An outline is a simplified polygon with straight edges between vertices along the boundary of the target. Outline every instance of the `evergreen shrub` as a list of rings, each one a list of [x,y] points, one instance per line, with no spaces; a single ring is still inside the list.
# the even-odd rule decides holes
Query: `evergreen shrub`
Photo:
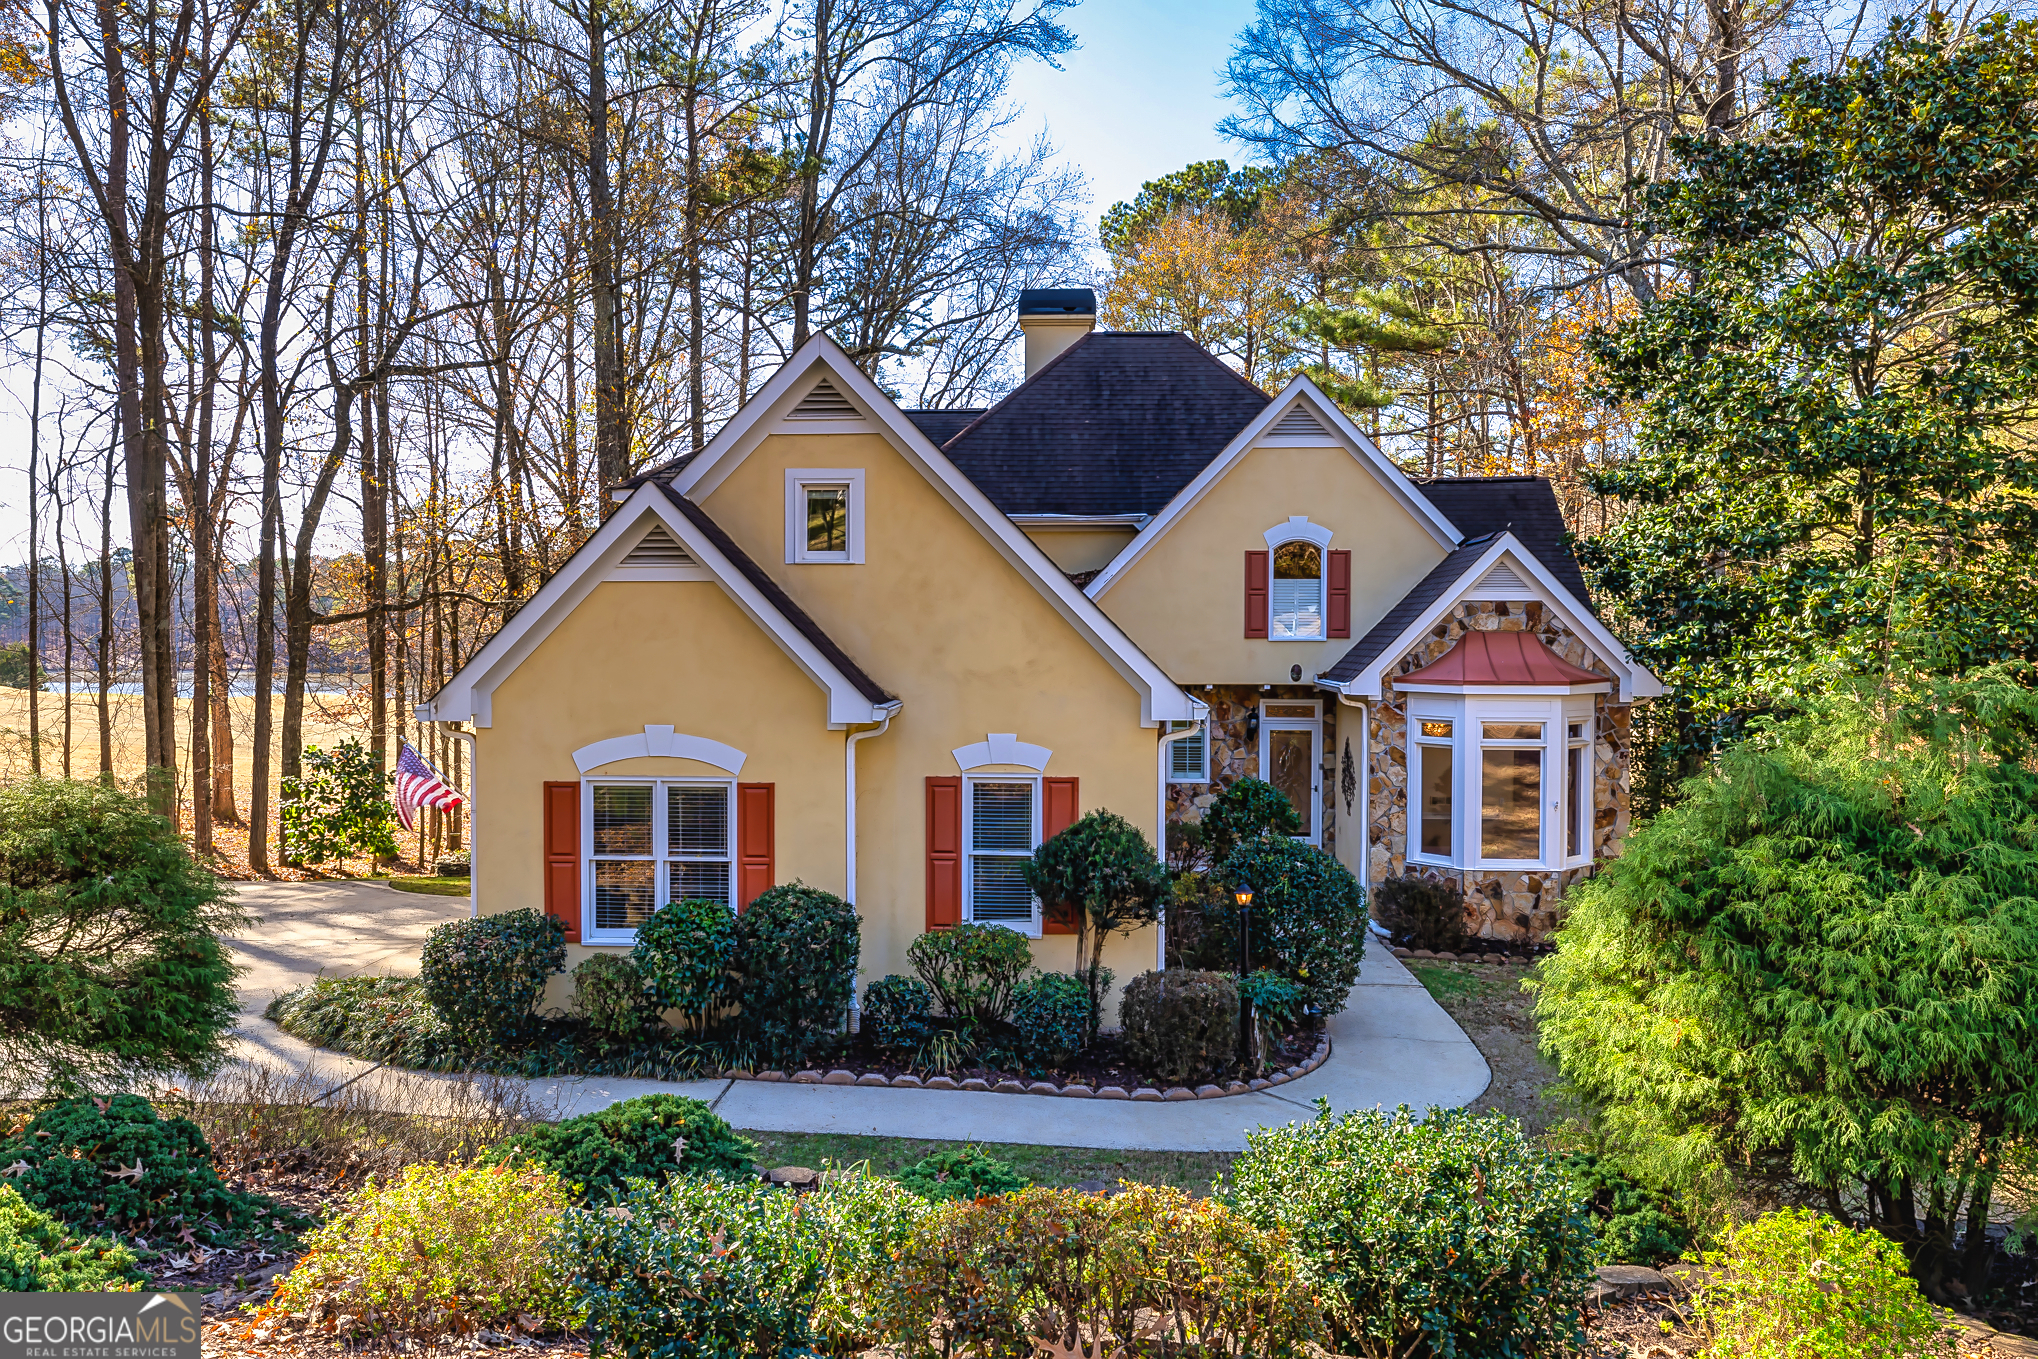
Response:
[[[1063,1067],[1083,1049],[1089,1036],[1092,1007],[1088,986],[1083,978],[1067,974],[1039,972],[1027,977],[1015,986],[1009,1021],[1015,1033],[1019,1057],[1031,1072],[1042,1073]]]
[[[472,1059],[469,1050],[428,999],[422,982],[414,978],[357,976],[320,978],[275,997],[264,1010],[265,1016],[289,1033],[315,1045],[369,1060],[417,1070],[450,1071],[466,1069]]]
[[[625,1039],[639,1033],[652,1016],[651,1001],[642,972],[631,958],[605,953],[591,955],[572,970],[574,989],[571,1004],[573,1013],[591,1029],[611,1039]]]
[[[943,1015],[960,1026],[985,1031],[1008,1018],[1013,987],[1032,966],[1032,953],[1026,937],[1002,926],[967,923],[921,935],[908,948],[908,959],[917,975],[941,1004]]]
[[[1373,890],[1372,915],[1396,946],[1440,952],[1461,952],[1471,937],[1467,926],[1462,889],[1455,883],[1412,876],[1385,879]]]
[[[726,903],[702,899],[682,899],[660,908],[638,928],[631,956],[658,1008],[680,1012],[695,1028],[704,1029],[719,1009],[725,1007],[735,988],[736,920]]]
[[[420,980],[428,1001],[458,1037],[477,1047],[508,1045],[532,1037],[540,1027],[535,1011],[549,976],[565,971],[564,922],[526,907],[505,913],[448,922],[431,930],[421,954]]]
[[[737,1021],[739,1035],[752,1046],[760,1061],[787,1068],[804,1064],[808,1056],[834,1043],[852,998],[860,945],[859,920],[852,906],[833,895],[797,882],[768,889],[753,899],[735,920],[737,997],[742,1009]]]
[[[896,975],[889,975],[872,982],[866,987],[862,1010],[862,1025],[879,1047],[894,1053],[909,1053],[917,1050],[933,1032],[931,1017],[935,1002],[934,994],[919,979]]]
[[[1670,1200],[1642,1186],[1604,1158],[1590,1153],[1577,1153],[1564,1158],[1565,1169],[1588,1204],[1602,1262],[1654,1266],[1679,1258],[1690,1244],[1691,1231]]]
[[[670,1175],[739,1178],[753,1174],[755,1147],[700,1101],[666,1093],[629,1098],[600,1110],[531,1129],[498,1143],[485,1157],[495,1164],[529,1162],[557,1175],[575,1198],[596,1201],[624,1192],[628,1180],[641,1179],[657,1184]]]
[[[79,1231],[97,1227],[129,1235],[187,1230],[208,1246],[269,1239],[304,1225],[302,1217],[265,1196],[232,1190],[218,1175],[200,1128],[187,1118],[161,1118],[149,1100],[131,1093],[106,1098],[66,1097],[46,1106],[0,1142],[0,1164],[17,1169],[7,1182],[26,1201]]]
[[[1103,1003],[1110,987],[1101,960],[1106,940],[1114,933],[1123,935],[1158,918],[1161,900],[1169,885],[1167,874],[1142,830],[1115,813],[1101,809],[1087,813],[1038,847],[1023,869],[1026,882],[1047,910],[1072,910],[1077,927],[1076,950],[1078,969],[1089,992],[1091,1012],[1089,1036],[1094,1036],[1101,1022]]]
[[[1144,973],[1127,984],[1120,1006],[1121,1039],[1128,1057],[1144,1072],[1168,1084],[1193,1085],[1210,1081],[1236,1064],[1239,1041],[1239,994],[1236,980],[1225,973],[1175,969]]]
[[[270,1313],[303,1318],[305,1325],[341,1340],[358,1335],[435,1335],[480,1329],[539,1329],[531,1323],[564,1324],[576,1310],[556,1242],[568,1199],[557,1176],[541,1170],[494,1165],[454,1166],[419,1163],[386,1184],[371,1180],[345,1202],[340,1211],[306,1238],[307,1254],[281,1282],[270,1305]]]
[[[1334,1117],[1321,1102],[1315,1121],[1247,1133],[1248,1149],[1232,1168],[1233,1203],[1251,1223],[1287,1232],[1304,1283],[1313,1290],[1332,1328],[1336,1352],[1378,1355],[1424,1352],[1441,1356],[1565,1354],[1585,1341],[1579,1312],[1594,1274],[1596,1250],[1584,1205],[1564,1168],[1526,1139],[1518,1124],[1502,1115],[1433,1109],[1423,1118],[1404,1107],[1392,1113],[1364,1111]]]
[[[1223,861],[1217,876],[1228,887],[1245,882],[1255,889],[1249,917],[1253,966],[1270,965],[1304,986],[1309,1004],[1326,1017],[1341,1012],[1358,977],[1368,930],[1364,890],[1350,871],[1332,855],[1282,835],[1243,843]]]
[[[147,1282],[130,1249],[111,1238],[75,1237],[58,1219],[26,1202],[12,1187],[0,1183],[0,1293],[132,1291]]]
[[[900,1185],[922,1199],[933,1202],[1006,1194],[1025,1188],[1031,1183],[1009,1163],[990,1155],[979,1146],[965,1145],[932,1153],[904,1171],[899,1178]]]

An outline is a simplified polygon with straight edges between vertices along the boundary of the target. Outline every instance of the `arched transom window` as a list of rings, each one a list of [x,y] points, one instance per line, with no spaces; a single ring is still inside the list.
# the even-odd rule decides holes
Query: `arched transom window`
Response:
[[[1307,541],[1287,541],[1273,548],[1272,575],[1269,604],[1269,638],[1285,640],[1318,640],[1324,637],[1323,551],[1317,544]]]

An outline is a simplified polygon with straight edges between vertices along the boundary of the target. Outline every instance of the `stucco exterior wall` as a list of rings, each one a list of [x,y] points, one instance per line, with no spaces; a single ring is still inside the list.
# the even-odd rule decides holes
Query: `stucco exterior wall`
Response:
[[[1447,553],[1373,475],[1342,448],[1253,448],[1098,599],[1103,608],[1165,670],[1200,693],[1201,684],[1288,684],[1298,664],[1305,683],[1350,649],[1350,638],[1315,642],[1254,640],[1243,637],[1244,552],[1266,549],[1265,530],[1300,514],[1333,532],[1330,549],[1352,551],[1352,638],[1360,637]]]
[[[1028,530],[1027,535],[1064,573],[1079,574],[1100,571],[1131,541],[1135,531],[1128,528],[1107,530]]]

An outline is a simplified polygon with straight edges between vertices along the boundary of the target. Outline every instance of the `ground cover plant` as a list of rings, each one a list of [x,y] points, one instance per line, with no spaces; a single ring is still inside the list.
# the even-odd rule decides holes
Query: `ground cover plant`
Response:
[[[900,1185],[917,1196],[933,1202],[977,1198],[987,1195],[1011,1193],[1028,1186],[1030,1182],[1010,1164],[991,1155],[978,1145],[950,1146],[933,1152],[900,1173],[897,1178]]]
[[[0,1184],[0,1292],[76,1292],[125,1291],[140,1287],[146,1280],[129,1248],[112,1238],[77,1236],[59,1219],[27,1202],[11,1186]]]
[[[1114,1184],[1123,1179],[1209,1193],[1237,1158],[1234,1153],[1040,1146],[1027,1144],[981,1143],[976,1147],[1032,1183],[1069,1188],[1085,1182]],[[760,1166],[797,1165],[809,1167],[865,1165],[872,1174],[897,1179],[926,1158],[955,1149],[953,1142],[829,1133],[779,1133],[747,1132],[758,1148],[757,1161]]]

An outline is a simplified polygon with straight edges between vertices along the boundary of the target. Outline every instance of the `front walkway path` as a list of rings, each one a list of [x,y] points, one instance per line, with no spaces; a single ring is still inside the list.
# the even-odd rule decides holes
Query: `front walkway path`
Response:
[[[722,1080],[677,1083],[589,1077],[531,1082],[531,1093],[565,1117],[648,1092],[679,1093],[707,1100],[735,1127],[759,1131],[844,1133],[933,1139],[1156,1150],[1243,1150],[1249,1129],[1312,1117],[1317,1098],[1336,1110],[1463,1105],[1480,1096],[1491,1077],[1486,1063],[1466,1035],[1386,949],[1372,946],[1346,1011],[1330,1020],[1332,1055],[1318,1070],[1272,1091],[1190,1103],[1140,1104],[997,1094],[778,1084]],[[368,1063],[315,1049],[259,1017],[272,995],[320,974],[414,973],[423,937],[432,925],[467,914],[467,899],[419,896],[368,883],[246,885],[239,895],[264,921],[234,946],[252,972],[243,981],[243,1055],[293,1069],[313,1063],[336,1083],[371,1069]]]

